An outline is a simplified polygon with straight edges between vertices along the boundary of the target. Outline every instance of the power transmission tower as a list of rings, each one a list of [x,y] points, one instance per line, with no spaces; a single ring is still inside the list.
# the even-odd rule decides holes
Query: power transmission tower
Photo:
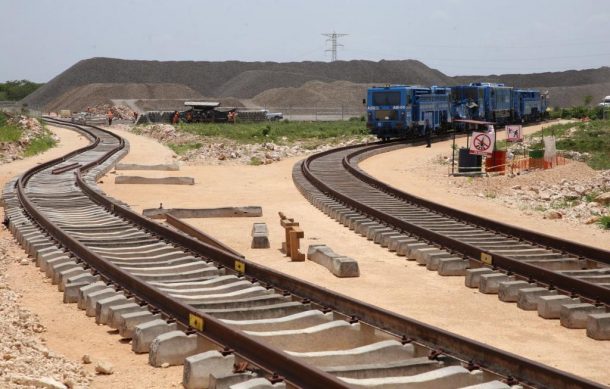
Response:
[[[331,52],[331,62],[333,62],[337,60],[337,47],[341,46],[342,48],[343,46],[344,45],[337,43],[337,39],[344,36],[346,36],[349,34],[339,34],[334,32],[332,33],[326,33],[321,35],[328,37],[327,42],[330,41],[331,43],[331,49],[326,49],[325,52]]]

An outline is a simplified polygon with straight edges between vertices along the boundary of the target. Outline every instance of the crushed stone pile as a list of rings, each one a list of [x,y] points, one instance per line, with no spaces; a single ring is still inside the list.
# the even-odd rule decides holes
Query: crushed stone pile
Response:
[[[134,116],[134,112],[131,108],[121,105],[99,104],[92,107],[88,107],[86,112],[96,115],[106,115],[108,111],[111,111],[115,119],[133,120]]]
[[[28,145],[32,143],[32,141],[46,134],[51,135],[56,142],[59,139],[52,133],[44,128],[38,119],[29,117],[28,116],[18,115],[9,118],[8,123],[10,125],[16,125],[22,130],[22,134],[17,142],[0,142],[0,164],[8,163],[16,160],[23,159],[23,154]]]
[[[449,177],[453,193],[482,198],[497,202],[507,207],[520,209],[527,215],[539,214],[542,218],[551,219],[562,219],[575,224],[593,224],[598,222],[601,217],[610,215],[610,170],[595,171],[588,167],[585,163],[574,160],[568,164],[551,169],[526,171],[514,176],[504,175],[471,178],[463,177]],[[586,159],[585,153],[581,153],[578,158]],[[442,163],[447,162],[444,157]]]
[[[44,339],[45,328],[36,315],[21,306],[19,294],[10,288],[6,276],[8,266],[15,263],[26,266],[33,266],[31,261],[11,237],[5,227],[0,227],[0,289],[0,388],[87,388],[93,377],[85,371],[78,362],[71,361],[47,348]]]

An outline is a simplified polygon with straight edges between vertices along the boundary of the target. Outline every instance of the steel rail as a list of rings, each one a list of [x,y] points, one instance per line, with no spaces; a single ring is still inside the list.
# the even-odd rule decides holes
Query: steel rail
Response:
[[[429,209],[440,214],[491,230],[567,253],[577,257],[592,259],[603,263],[610,264],[610,251],[568,240],[529,230],[483,217],[430,201],[425,199],[402,191],[372,177],[351,161],[356,158],[371,151],[366,149],[362,149],[354,152],[344,158],[343,165],[348,171],[366,183],[400,199]]]
[[[551,271],[541,267],[509,258],[445,236],[441,234],[408,222],[355,200],[347,195],[332,188],[320,179],[311,171],[309,166],[314,160],[335,152],[358,148],[358,146],[350,146],[326,151],[309,157],[302,164],[302,172],[308,180],[324,193],[382,222],[408,233],[414,234],[425,240],[441,246],[481,263],[481,254],[491,255],[493,266],[521,275],[527,279],[535,279],[540,282],[574,295],[579,295],[594,302],[610,305],[610,289],[592,283]],[[351,155],[356,155],[362,152],[388,147],[382,144],[372,146],[361,151],[357,151]],[[608,257],[600,255],[605,251],[591,248],[591,252],[598,252],[598,256],[608,261]],[[350,166],[348,157],[343,159],[344,167]],[[459,213],[464,213],[456,210],[452,217],[459,219]],[[535,240],[537,233],[530,232],[529,238]],[[486,225],[493,226],[493,221],[487,220]],[[471,220],[484,219],[473,215]],[[401,192],[397,189],[393,188],[392,194]],[[565,244],[570,242],[557,239]],[[521,234],[525,234],[527,230],[522,230]],[[375,180],[369,176],[368,180]],[[417,205],[417,201],[411,201]],[[548,240],[553,239],[547,236]]]
[[[313,284],[278,272],[185,235],[167,228],[118,204],[87,186],[81,178],[77,177],[78,183],[91,198],[117,215],[126,219],[167,240],[190,250],[194,253],[210,258],[229,269],[234,269],[237,262],[243,264],[245,269],[243,274],[264,282],[271,286],[288,291],[306,301],[311,301],[349,316],[354,316],[366,323],[399,336],[404,335],[429,348],[443,350],[447,354],[506,376],[510,376],[534,386],[564,388],[603,388],[595,382],[574,375],[458,335],[424,323],[380,308]]]
[[[235,350],[239,354],[267,371],[278,374],[297,386],[307,388],[347,388],[347,384],[330,374],[306,364],[278,349],[267,345],[248,336],[240,330],[233,329],[215,318],[164,294],[158,289],[130,275],[115,265],[90,250],[44,216],[28,198],[25,192],[25,184],[35,173],[52,166],[58,160],[53,160],[38,166],[28,171],[17,180],[17,195],[24,209],[48,234],[82,261],[86,263],[107,280],[128,291],[133,295],[148,304],[151,309],[157,310],[179,322],[186,327],[218,343]],[[85,165],[74,172],[79,186],[89,193],[97,193],[85,183],[81,173],[101,163],[125,146],[121,138],[120,145],[97,160]],[[203,330],[197,330],[189,326],[193,317],[203,320]],[[97,128],[99,131],[110,132]],[[116,207],[123,208],[116,203]]]
[[[404,335],[413,341],[505,376],[514,378],[523,383],[539,387],[574,388],[603,388],[600,384],[455,334],[404,316],[382,309],[352,298],[272,270],[179,233],[143,217],[102,195],[86,184],[78,170],[75,174],[79,187],[96,202],[105,207],[116,215],[130,221],[170,242],[177,244],[199,255],[210,258],[229,269],[233,269],[238,262],[245,265],[244,274],[249,277],[264,281],[268,286],[286,290],[306,301],[311,301],[346,315],[357,317],[364,322],[400,336]],[[289,381],[298,384],[298,380],[294,376],[300,376],[306,368],[302,365],[286,366],[292,363],[292,359],[284,353],[259,344],[246,336],[238,341],[232,336],[227,335],[218,341],[233,348],[246,357],[252,353],[252,361],[264,367],[266,363]],[[202,334],[211,338],[212,333],[219,332],[222,337],[224,329],[217,326],[213,318],[208,321],[206,316],[195,310],[195,315],[204,316],[206,325]],[[346,387],[344,383],[331,376],[330,384],[309,384],[313,378],[307,373],[303,387]],[[169,307],[168,311],[176,310],[182,320],[188,323],[187,316],[194,310],[186,305],[178,308]],[[163,309],[163,304],[172,302],[163,299],[161,303],[151,302],[150,306],[166,313]],[[143,293],[149,293],[154,298],[159,291],[154,288]],[[112,264],[106,264],[107,270],[114,271]],[[76,242],[76,250],[86,249]],[[92,258],[93,262],[101,260],[91,253]],[[61,229],[56,228],[58,235],[65,235]],[[33,215],[38,213],[31,203]],[[274,353],[278,360],[268,356]],[[23,190],[20,180],[17,185]],[[38,166],[37,171],[45,167]],[[130,285],[124,287],[129,290]],[[293,373],[292,368],[298,370]]]

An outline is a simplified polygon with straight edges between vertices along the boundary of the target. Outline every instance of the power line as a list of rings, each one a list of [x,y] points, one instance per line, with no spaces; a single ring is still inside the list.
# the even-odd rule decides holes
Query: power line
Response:
[[[341,46],[342,48],[343,46],[344,45],[337,43],[337,39],[344,36],[346,36],[349,34],[339,34],[333,31],[332,33],[325,33],[321,35],[328,37],[327,42],[330,41],[331,43],[331,49],[327,49],[324,51],[328,52],[331,51],[331,62],[333,62],[337,60],[337,47]]]

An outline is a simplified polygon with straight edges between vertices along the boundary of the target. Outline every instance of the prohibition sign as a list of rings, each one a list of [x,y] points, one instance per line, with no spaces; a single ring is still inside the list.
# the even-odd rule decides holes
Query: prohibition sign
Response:
[[[492,142],[489,136],[488,135],[483,133],[484,134],[478,134],[473,140],[473,145],[475,149],[481,152],[487,152],[491,146]]]

